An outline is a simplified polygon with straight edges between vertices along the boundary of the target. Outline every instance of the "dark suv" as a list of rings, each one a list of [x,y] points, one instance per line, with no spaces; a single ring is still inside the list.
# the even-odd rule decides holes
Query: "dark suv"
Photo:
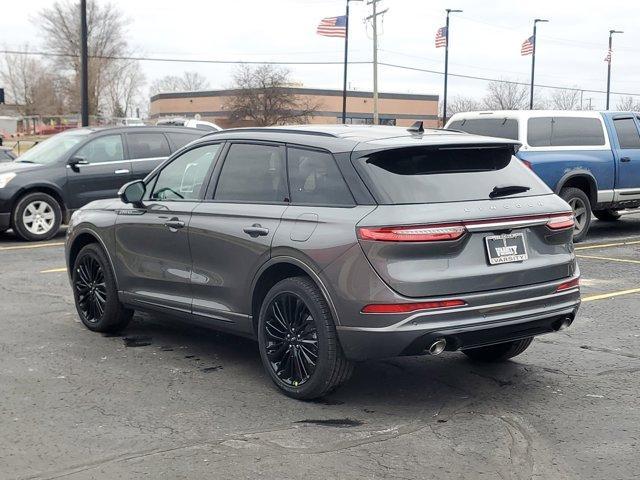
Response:
[[[357,126],[307,126],[292,128],[236,129],[210,134],[180,150],[144,180],[130,183],[120,191],[120,200],[96,201],[73,214],[66,242],[66,258],[78,313],[87,328],[105,333],[125,328],[135,309],[169,312],[213,327],[257,339],[264,367],[276,385],[289,396],[306,399],[324,395],[349,377],[354,361],[403,355],[438,354],[445,350],[461,350],[474,360],[495,361],[508,359],[525,351],[534,336],[563,329],[572,323],[580,303],[579,276],[571,239],[574,221],[570,208],[513,155],[518,143],[447,131]]]
[[[62,223],[66,223],[73,211],[94,200],[116,197],[119,188],[124,184],[135,179],[142,179],[172,153],[186,144],[200,137],[205,133],[191,129],[175,127],[120,127],[116,128],[87,128],[70,130],[52,137],[36,145],[19,157],[16,161],[0,163],[0,232],[12,227],[18,236],[26,240],[45,240],[54,236]]]

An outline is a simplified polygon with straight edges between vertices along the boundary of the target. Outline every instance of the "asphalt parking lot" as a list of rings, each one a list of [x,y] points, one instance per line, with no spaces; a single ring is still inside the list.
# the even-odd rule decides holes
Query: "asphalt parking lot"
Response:
[[[258,478],[321,479],[383,478],[538,479],[636,479],[640,470],[640,281],[640,214],[629,214],[614,225],[596,221],[587,242],[578,245],[584,300],[578,319],[569,330],[537,339],[532,347],[514,361],[499,365],[480,366],[470,363],[463,354],[448,352],[438,357],[401,358],[358,364],[351,382],[324,400],[308,404],[287,398],[276,391],[262,369],[256,346],[250,341],[183,324],[175,319],[138,315],[123,336],[104,336],[87,331],[77,320],[64,267],[62,235],[42,245],[19,242],[11,233],[0,234],[0,432],[0,479]]]

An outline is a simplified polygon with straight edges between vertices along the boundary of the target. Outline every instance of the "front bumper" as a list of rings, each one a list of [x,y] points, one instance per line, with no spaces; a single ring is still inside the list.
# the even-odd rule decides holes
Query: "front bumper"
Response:
[[[573,322],[580,304],[580,295],[579,288],[570,290],[497,303],[486,303],[445,310],[419,312],[406,316],[399,316],[396,322],[385,326],[370,327],[358,326],[338,326],[337,329],[343,350],[349,359],[356,360],[423,354],[434,341],[443,338],[447,341],[447,350],[456,350],[482,346],[520,339],[557,331],[563,319]]]
[[[10,213],[0,213],[0,230],[2,230],[7,229],[11,227],[11,223],[10,219],[11,215]]]

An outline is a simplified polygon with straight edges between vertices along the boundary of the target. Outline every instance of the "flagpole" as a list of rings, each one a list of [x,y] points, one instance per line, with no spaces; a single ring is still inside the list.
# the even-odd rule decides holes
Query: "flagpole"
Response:
[[[612,37],[614,33],[624,33],[623,31],[609,30],[608,61],[607,81],[606,98],[606,110],[609,110],[610,104],[610,87],[611,73],[612,51]]]
[[[447,99],[448,77],[448,67],[449,45],[449,37],[450,17],[450,13],[462,12],[462,10],[446,9],[447,15],[446,15],[445,38],[445,57],[444,80],[443,105],[443,126],[446,122],[447,116]]]
[[[533,108],[534,88],[535,66],[535,61],[537,42],[537,37],[536,39],[537,31],[537,22],[548,22],[548,20],[542,19],[534,19],[533,32],[533,45],[532,56],[531,75],[530,96],[529,109],[532,110]]]
[[[348,60],[348,49],[349,27],[349,1],[351,0],[346,0],[346,28],[345,32],[344,53],[344,63],[343,86],[342,111],[342,124],[346,124],[347,93],[347,82]]]

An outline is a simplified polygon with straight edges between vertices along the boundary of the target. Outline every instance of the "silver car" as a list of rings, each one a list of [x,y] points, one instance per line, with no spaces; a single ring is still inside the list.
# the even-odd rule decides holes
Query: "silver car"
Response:
[[[123,330],[135,310],[161,311],[257,340],[264,367],[277,387],[292,398],[309,399],[325,395],[349,378],[354,362],[376,358],[459,350],[475,361],[503,361],[524,352],[535,336],[566,328],[573,322],[580,303],[579,274],[571,241],[574,219],[570,208],[514,156],[518,142],[447,131],[370,126],[309,126],[228,130],[208,135],[182,148],[145,178],[123,186],[119,199],[95,201],[74,213],[66,239],[66,257],[78,314],[86,327],[99,333]]]

